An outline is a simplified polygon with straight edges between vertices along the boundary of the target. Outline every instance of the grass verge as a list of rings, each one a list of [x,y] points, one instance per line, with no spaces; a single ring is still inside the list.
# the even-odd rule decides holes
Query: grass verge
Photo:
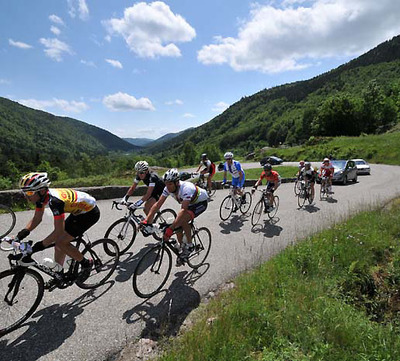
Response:
[[[364,212],[343,223],[335,226],[286,249],[278,255],[252,272],[243,275],[235,280],[236,287],[230,291],[222,293],[213,300],[201,312],[200,318],[191,329],[175,340],[161,358],[162,361],[193,360],[243,361],[250,360],[274,361],[281,360],[400,360],[400,257],[399,245],[400,229],[400,199],[381,210]]]

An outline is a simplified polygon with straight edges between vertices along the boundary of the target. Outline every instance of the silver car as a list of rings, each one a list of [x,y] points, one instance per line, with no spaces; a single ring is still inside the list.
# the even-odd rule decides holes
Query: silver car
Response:
[[[357,168],[355,162],[352,160],[331,160],[332,164],[334,168],[334,174],[332,180],[334,182],[338,182],[344,184],[345,184],[349,181],[353,181],[355,184],[357,181]]]
[[[355,162],[357,169],[357,174],[365,174],[369,175],[371,174],[370,165],[365,160],[361,159],[353,159],[351,160]]]

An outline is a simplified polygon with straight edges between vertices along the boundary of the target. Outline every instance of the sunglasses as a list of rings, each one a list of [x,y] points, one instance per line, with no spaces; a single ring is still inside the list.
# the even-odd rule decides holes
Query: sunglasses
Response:
[[[34,195],[35,195],[36,191],[23,191],[24,195],[28,197],[30,197]]]
[[[138,173],[144,175],[142,174],[146,174],[146,172],[138,172]]]

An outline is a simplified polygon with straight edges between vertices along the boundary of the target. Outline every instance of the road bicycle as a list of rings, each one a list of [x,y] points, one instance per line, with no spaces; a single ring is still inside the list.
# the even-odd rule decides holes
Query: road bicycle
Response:
[[[217,189],[217,186],[215,181],[211,181],[211,190],[208,190],[208,185],[207,181],[208,175],[209,174],[205,175],[198,173],[191,173],[191,177],[194,178],[198,178],[198,180],[194,183],[201,188],[206,190],[210,198],[214,196]]]
[[[32,245],[33,241],[23,242],[20,243],[7,238],[7,242],[12,242],[14,253],[8,255],[10,269],[0,273],[0,337],[14,330],[27,320],[35,311],[38,307],[43,297],[45,289],[52,292],[55,288],[64,289],[74,284],[83,289],[90,289],[98,287],[104,284],[112,275],[119,261],[119,253],[117,244],[113,241],[109,239],[100,239],[93,242],[84,239],[83,236],[79,236],[73,241],[82,254],[90,257],[93,261],[93,265],[89,277],[84,280],[80,279],[80,265],[74,260],[70,259],[68,269],[61,273],[56,272],[49,267],[36,261],[33,265],[28,267],[19,265],[18,260],[24,253],[20,254],[28,245]],[[45,283],[43,277],[38,271],[45,273],[51,278],[49,282]],[[108,251],[112,249],[112,254]]]
[[[309,183],[308,183],[306,187],[306,183],[303,179],[300,183],[301,184],[301,188],[297,198],[298,200],[298,205],[301,209],[304,206],[306,201],[310,202],[308,203],[312,205],[313,199],[311,191],[311,187]]]
[[[13,229],[16,223],[16,218],[15,214],[11,208],[5,205],[1,204],[0,205],[0,238],[2,238],[8,235]],[[0,244],[1,249],[6,250],[11,250],[12,248],[9,244],[5,245]]]
[[[109,238],[115,241],[119,248],[119,254],[122,255],[133,245],[139,228],[140,222],[145,219],[142,215],[135,214],[136,211],[145,208],[143,207],[136,207],[133,202],[126,202],[126,211],[125,216],[114,222],[107,230],[105,234],[105,238]],[[171,209],[166,209],[157,212],[153,223],[172,223],[175,219],[177,215],[175,211]],[[112,208],[116,208],[117,210],[121,210],[119,201],[113,201]],[[160,240],[159,235],[154,232],[153,236],[156,240]]]
[[[243,196],[237,195],[235,193],[235,189],[231,185],[229,194],[223,199],[221,203],[219,212],[221,220],[224,221],[228,219],[231,215],[231,214],[239,209],[242,214],[246,214],[249,210],[251,206],[252,202],[252,196],[250,192],[245,192],[243,187]]]
[[[302,176],[297,176],[297,177],[294,183],[294,191],[296,198],[300,192],[301,188],[301,181],[303,180]]]
[[[256,204],[253,210],[251,221],[252,225],[255,226],[261,218],[262,213],[266,213],[270,219],[274,218],[278,210],[279,206],[279,197],[276,195],[273,196],[273,204],[271,209],[271,203],[268,195],[271,195],[271,192],[267,191],[267,189],[262,190],[258,190],[261,194],[261,198]]]
[[[161,223],[157,225],[153,224],[152,228],[154,232],[158,233],[160,241],[147,250],[139,260],[133,274],[133,288],[136,295],[142,298],[150,298],[159,292],[166,283],[171,271],[172,265],[172,253],[175,254],[182,264],[187,263],[187,265],[193,269],[196,269],[203,265],[210,252],[211,244],[211,233],[207,227],[197,228],[192,220],[191,223],[193,250],[186,259],[181,256],[179,243],[174,237],[167,240],[163,240],[163,235],[169,224]],[[183,231],[179,227],[174,233]]]
[[[327,199],[331,196],[331,187],[330,185],[327,177],[321,177],[320,194],[320,200]]]

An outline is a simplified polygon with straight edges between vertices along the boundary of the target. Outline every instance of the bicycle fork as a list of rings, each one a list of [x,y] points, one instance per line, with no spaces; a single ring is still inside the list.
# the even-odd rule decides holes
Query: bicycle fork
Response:
[[[24,277],[25,273],[22,269],[17,269],[17,271],[13,277],[13,278],[8,286],[8,291],[5,296],[4,301],[10,306],[14,305],[14,300],[19,291],[20,285]],[[8,298],[10,294],[13,291],[11,298]]]

